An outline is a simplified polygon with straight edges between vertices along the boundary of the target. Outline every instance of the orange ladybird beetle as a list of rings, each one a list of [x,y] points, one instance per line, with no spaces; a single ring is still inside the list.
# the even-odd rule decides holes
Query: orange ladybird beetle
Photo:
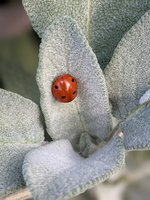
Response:
[[[72,101],[76,98],[77,94],[78,84],[77,86],[77,81],[72,75],[68,74],[64,74],[60,76],[56,78],[57,79],[53,82],[52,87],[52,93],[55,98],[59,101],[65,103],[71,102]]]

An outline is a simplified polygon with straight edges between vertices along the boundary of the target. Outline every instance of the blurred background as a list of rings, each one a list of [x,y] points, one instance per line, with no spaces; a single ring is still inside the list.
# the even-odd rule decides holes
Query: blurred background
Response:
[[[39,103],[39,94],[35,79],[35,74],[38,63],[38,49],[40,40],[36,34],[31,27],[30,22],[24,10],[20,0],[1,0],[0,3],[0,87],[17,93],[23,96],[31,99],[37,103]]]
[[[0,3],[0,88],[3,88],[7,90],[12,91],[30,99],[39,104],[39,92],[36,84],[35,77],[36,71],[38,64],[38,52],[40,41],[39,37],[35,33],[32,28],[29,20],[24,10],[20,0],[1,0]],[[86,192],[73,200],[136,200],[150,200],[150,151],[145,151],[143,152],[132,152],[128,153],[126,161],[126,169],[124,169],[113,177],[96,187]]]

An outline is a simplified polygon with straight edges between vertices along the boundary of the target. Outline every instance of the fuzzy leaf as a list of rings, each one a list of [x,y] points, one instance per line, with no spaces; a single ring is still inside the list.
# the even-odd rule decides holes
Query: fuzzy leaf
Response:
[[[44,137],[44,132],[42,124],[40,118],[40,111],[38,106],[30,100],[27,99],[21,96],[11,92],[5,91],[7,90],[0,89],[0,143],[36,143],[43,141]]]
[[[45,118],[48,132],[53,139],[67,138],[72,141],[76,140],[82,132],[87,132],[92,135],[99,137],[103,140],[108,138],[111,128],[111,120],[109,106],[108,96],[104,76],[98,64],[96,57],[92,51],[80,29],[72,19],[68,17],[65,17],[53,23],[47,30],[43,36],[42,42],[40,47],[39,62],[39,66],[37,74],[37,81],[41,95],[41,105]],[[51,88],[53,81],[60,75],[66,73],[72,74],[77,79],[78,85],[78,97],[73,101],[69,103],[60,103],[52,96]]]
[[[150,36],[149,38],[150,32],[150,10],[139,20],[137,24],[132,27],[130,31],[126,34],[119,44],[116,50],[110,63],[107,67],[105,71],[106,78],[110,99],[112,103],[113,107],[113,112],[116,117],[121,118],[125,117],[129,111],[138,105],[140,97],[150,88],[150,79],[149,81],[150,73]]]
[[[123,144],[123,138],[119,136],[115,136],[106,146],[98,150],[94,153],[88,158],[84,158],[75,153],[69,141],[63,140],[56,141],[32,151],[27,155],[24,161],[23,169],[23,173],[25,180],[35,199],[38,200],[44,199],[45,200],[61,200],[65,199],[66,200],[82,193],[88,189],[93,187],[103,181],[107,179],[111,175],[123,166],[124,162],[124,156],[125,154]]]
[[[116,46],[127,30],[129,30],[132,26],[150,7],[150,1],[144,0],[127,0],[123,1],[113,0],[92,0],[94,1],[88,0],[59,0],[55,1],[51,0],[23,0],[23,4],[32,22],[34,28],[41,37],[48,26],[57,18],[67,15],[75,19],[78,23],[80,27],[86,35],[94,51],[95,52],[102,67],[106,66],[110,59]]]
[[[14,93],[10,92],[0,89],[0,196],[12,192],[20,187],[24,185],[22,174],[22,165],[25,154],[30,150],[40,145],[44,138],[44,131],[40,119],[40,111],[38,106],[30,100],[26,99],[23,97]]]
[[[39,146],[38,144],[12,144],[8,143],[6,144],[0,144],[0,196],[3,195],[13,192],[21,187],[22,187],[25,185],[23,180],[22,171],[22,166],[24,158],[27,152],[32,149]]]
[[[81,28],[82,27],[84,31],[85,33],[86,31],[88,12],[88,0],[75,0],[77,1],[71,0],[63,0],[65,1],[59,0],[56,1],[48,0],[22,0],[24,7],[31,20],[33,28],[34,28],[39,35],[41,37],[49,25],[57,18],[59,18],[65,15],[69,16],[73,18],[79,22]]]
[[[125,139],[124,140],[125,148],[128,150],[149,150],[150,148],[150,102],[148,102],[146,103],[141,105],[128,116],[125,121],[121,122],[119,126],[121,130],[124,134]]]

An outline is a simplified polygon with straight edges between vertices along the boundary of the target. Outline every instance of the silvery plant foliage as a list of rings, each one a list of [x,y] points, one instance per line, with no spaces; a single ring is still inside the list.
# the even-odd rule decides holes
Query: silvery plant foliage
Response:
[[[121,2],[114,0],[110,1],[68,0],[63,1],[41,0],[39,1],[23,0],[23,4],[30,18],[34,28],[42,39],[39,52],[39,64],[37,72],[37,82],[40,93],[40,109],[36,104],[29,100],[14,93],[0,89],[0,149],[0,195],[4,196],[20,188],[26,183],[32,194],[34,199],[39,200],[66,200],[75,197],[109,178],[113,174],[125,166],[125,155],[126,151],[137,150],[150,150],[150,144],[150,61],[150,1],[140,0],[128,0]],[[76,99],[69,103],[60,103],[53,96],[51,92],[51,86],[55,78],[62,74],[72,74],[78,80],[78,95]],[[53,142],[43,143],[44,137],[44,130],[41,118],[41,110],[44,116],[47,131],[53,140]],[[101,70],[105,67],[104,71]]]

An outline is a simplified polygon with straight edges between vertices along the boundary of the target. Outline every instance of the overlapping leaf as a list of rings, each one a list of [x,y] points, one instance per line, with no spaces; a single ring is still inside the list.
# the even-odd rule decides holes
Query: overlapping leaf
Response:
[[[55,1],[51,0],[23,0],[23,4],[32,22],[34,28],[41,37],[48,26],[57,18],[67,15],[75,19],[85,34],[98,58],[102,68],[107,65],[113,53],[114,49],[126,31],[130,29],[133,24],[150,8],[150,2],[146,0],[127,0],[123,1],[113,0],[92,0],[94,1],[88,0],[59,0]]]
[[[104,76],[98,64],[96,57],[92,51],[80,29],[72,19],[68,17],[64,17],[55,22],[45,31],[40,48],[39,59],[39,66],[37,74],[37,83],[38,83],[41,95],[41,107],[45,117],[48,132],[53,139],[66,138],[74,142],[82,132],[87,132],[91,135],[96,136],[105,141],[109,136],[111,129],[111,120],[108,97]],[[60,75],[65,73],[73,75],[77,80],[78,84],[78,95],[75,100],[67,104],[58,102],[52,95],[51,89],[53,81]]]
[[[131,29],[124,37],[118,46],[110,63],[107,67],[105,71],[106,78],[109,94],[109,96],[113,106],[113,114],[119,118],[122,118],[126,116],[128,112],[138,105],[139,101],[141,97],[150,87],[150,55],[150,36],[149,38],[150,32],[150,11],[148,11]]]
[[[124,141],[125,147],[128,150],[149,150],[150,148],[150,102],[148,102],[146,103],[141,105],[130,114],[124,121],[120,123],[119,127],[122,131],[123,132],[125,137]]]
[[[40,113],[39,109],[37,105],[31,101],[11,92],[0,89],[0,103],[1,101],[0,108],[0,195],[4,195],[4,194],[13,192],[23,185],[24,185],[22,174],[22,166],[23,160],[25,156],[28,151],[39,146],[44,138],[44,133],[42,125],[40,119]]]
[[[25,156],[31,149],[36,148],[40,145],[38,144],[18,144],[20,143],[15,144],[7,143],[4,144],[0,143],[0,196],[3,195],[1,196],[11,193],[24,186],[25,186],[24,180],[22,174],[22,167],[23,161]]]
[[[43,127],[40,118],[40,111],[37,105],[30,100],[27,99],[21,96],[11,92],[5,91],[7,90],[0,89],[0,139],[0,143],[36,143],[41,142],[44,138]]]
[[[116,136],[103,148],[98,150],[94,153],[88,158],[84,158],[79,156],[73,149],[69,141],[63,140],[56,141],[41,147],[28,153],[24,161],[23,170],[24,177],[28,186],[36,200],[44,199],[45,200],[61,200],[65,199],[66,200],[78,195],[81,193],[105,180],[124,165],[124,158],[125,154],[123,144],[123,138],[120,136]]]

